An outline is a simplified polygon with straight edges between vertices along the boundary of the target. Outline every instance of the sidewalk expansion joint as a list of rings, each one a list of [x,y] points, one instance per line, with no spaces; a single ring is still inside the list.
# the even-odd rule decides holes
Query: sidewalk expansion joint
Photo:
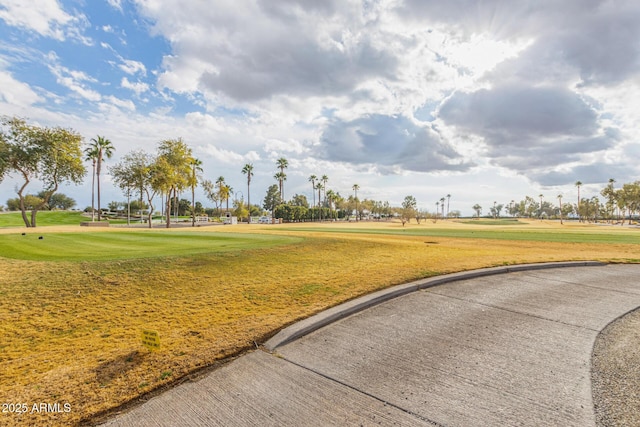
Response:
[[[427,418],[419,414],[390,402],[384,400],[375,395],[360,389],[349,384],[315,370],[291,360],[281,356],[274,356],[280,358],[293,365],[333,382],[341,385],[361,394],[376,400],[387,406],[394,408],[414,417],[423,421],[431,424],[435,427],[447,427],[446,425]]]

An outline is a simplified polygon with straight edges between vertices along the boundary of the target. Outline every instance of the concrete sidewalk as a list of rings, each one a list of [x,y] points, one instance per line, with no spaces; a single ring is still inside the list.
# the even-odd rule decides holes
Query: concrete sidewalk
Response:
[[[426,425],[457,426],[518,425],[595,426],[590,379],[591,348],[599,331],[616,318],[640,305],[640,265],[599,265],[545,269],[538,265],[531,269],[523,267],[496,269],[488,269],[445,277],[431,279],[397,287],[333,309],[284,330],[265,345],[270,351],[254,351],[192,383],[185,383],[105,423],[109,426],[133,426],[218,425],[222,426],[285,425]],[[387,301],[385,295],[403,295]]]

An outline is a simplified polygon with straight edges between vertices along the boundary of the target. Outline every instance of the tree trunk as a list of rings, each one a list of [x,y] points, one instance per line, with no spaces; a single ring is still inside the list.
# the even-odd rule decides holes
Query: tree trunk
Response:
[[[171,212],[171,201],[172,197],[171,193],[174,189],[170,189],[167,195],[166,206],[166,213],[167,211],[166,220],[166,228],[170,228]]]
[[[95,220],[95,181],[96,167],[96,163],[94,159],[93,163],[92,174],[92,203],[91,207],[92,211],[92,222],[96,221]]]
[[[30,181],[25,173],[22,173],[23,176],[25,180],[25,182],[20,188],[18,192],[20,206],[22,218],[24,222],[26,227],[32,227],[32,225],[27,216],[26,211],[26,206],[25,206],[23,193]]]
[[[99,223],[101,220],[101,199],[100,182],[101,162],[100,158],[98,158],[97,165],[96,173],[97,189],[97,196],[98,218]]]
[[[191,204],[192,212],[192,227],[195,227],[195,187],[192,186],[192,206]]]

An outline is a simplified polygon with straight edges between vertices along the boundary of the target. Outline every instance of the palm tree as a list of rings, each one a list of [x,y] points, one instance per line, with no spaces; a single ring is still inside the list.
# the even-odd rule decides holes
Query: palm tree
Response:
[[[323,188],[322,182],[318,181],[316,185],[316,189],[318,190],[318,195],[319,215],[319,221],[322,221],[322,211],[321,196],[321,192]]]
[[[358,203],[357,192],[360,188],[361,187],[357,184],[355,184],[351,187],[354,191],[354,198],[356,205],[356,221],[358,221]]]
[[[440,199],[442,214],[443,219],[444,217],[444,210],[445,204],[444,206],[445,197],[443,197]]]
[[[561,226],[563,223],[563,214],[562,207],[563,209],[562,202],[562,196],[560,193],[557,197],[559,201],[560,213],[560,218]]]
[[[253,170],[254,168],[252,164],[248,163],[249,164],[245,164],[241,172],[247,175],[247,180],[248,202],[247,202],[249,214],[248,212],[248,224],[252,223],[251,222],[250,191],[250,186],[251,178],[253,175]]]
[[[95,194],[95,184],[96,166],[98,154],[98,151],[95,146],[91,145],[84,150],[85,156],[85,161],[92,161],[92,203],[91,207],[92,211],[92,222],[95,221],[95,208],[94,204]]]
[[[326,183],[327,183],[329,178],[328,177],[327,175],[323,175],[321,179],[321,180],[323,183],[323,189],[325,201],[326,204]]]
[[[446,195],[447,201],[447,212],[446,210],[447,214],[446,216],[448,219],[449,213],[449,204],[451,196],[452,195],[448,194]]]
[[[317,178],[317,176],[313,174],[308,178],[308,181],[312,183],[312,187],[313,203],[313,207],[315,207],[315,181]],[[313,209],[312,212],[312,222],[313,220]]]
[[[274,179],[276,179],[279,183],[280,203],[284,203],[283,194],[283,182],[286,181],[286,174],[283,172],[278,172],[274,175]]]
[[[222,185],[220,189],[220,193],[221,199],[226,201],[226,212],[230,211],[229,210],[229,199],[231,194],[233,190],[233,188],[228,185]]]
[[[97,197],[98,217],[98,221],[102,220],[101,219],[100,196],[100,175],[103,161],[104,157],[111,158],[115,149],[112,144],[112,142],[105,138],[101,136],[97,136],[97,138],[91,138],[92,143],[91,146],[97,151],[96,162],[96,166],[95,173],[97,184]]]
[[[192,193],[192,227],[195,227],[195,187],[197,186],[198,178],[198,173],[203,171],[202,166],[202,162],[198,159],[194,158],[191,160],[192,172],[189,184],[190,184]]]
[[[286,175],[284,172],[284,168],[285,170],[288,166],[288,162],[286,158],[282,157],[275,162],[277,166],[280,170],[280,177],[279,181],[280,187],[280,197],[283,202],[284,200],[283,187],[283,183],[286,179]]]
[[[580,187],[584,184],[580,181],[576,181],[574,185],[577,187],[577,192],[578,198],[577,207],[578,219],[581,220],[580,211]]]
[[[220,202],[220,210],[222,210],[222,203],[225,199],[225,195],[226,193],[224,189],[225,185],[225,179],[223,176],[219,176],[216,181],[216,183],[218,187],[218,195]]]
[[[326,192],[326,196],[325,196],[328,200],[329,204],[329,208],[330,214],[332,221],[334,218],[333,211],[332,206],[333,208],[333,201],[334,201],[336,197],[336,193],[332,190],[331,189]]]
[[[435,214],[436,221],[440,212],[440,201],[437,201],[436,204],[436,216]]]
[[[543,209],[543,194],[539,194],[540,202],[540,212],[539,217],[540,221],[542,219]]]

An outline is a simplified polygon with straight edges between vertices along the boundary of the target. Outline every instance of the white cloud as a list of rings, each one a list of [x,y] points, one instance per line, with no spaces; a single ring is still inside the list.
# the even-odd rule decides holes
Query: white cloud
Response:
[[[27,107],[39,102],[43,102],[43,98],[38,95],[30,86],[14,78],[10,73],[0,70],[0,101],[12,105],[20,107]]]
[[[49,53],[48,58],[52,63],[48,66],[50,71],[56,78],[57,83],[70,90],[82,98],[86,100],[95,102],[99,101],[103,98],[100,93],[90,88],[87,83],[96,83],[96,80],[82,71],[76,70],[71,70],[59,64],[58,59],[55,53]]]
[[[126,77],[123,77],[121,81],[121,87],[127,89],[131,90],[137,94],[139,96],[143,93],[149,91],[149,86],[147,83],[141,82],[133,82],[129,81]]]
[[[253,161],[257,160],[255,151],[250,152],[246,155],[242,155],[230,150],[222,148],[219,148],[212,144],[208,144],[203,148],[203,152],[207,154],[219,162],[229,164],[240,165],[248,161]]]
[[[42,36],[51,38],[62,41],[68,38],[75,38],[89,44],[88,40],[81,35],[82,30],[86,25],[86,18],[82,15],[71,15],[65,12],[57,0],[32,0],[28,2],[20,0],[2,0],[0,3],[0,19],[2,19],[9,25],[21,28],[38,33]]]
[[[134,75],[138,73],[143,74],[141,75],[146,75],[146,67],[142,62],[120,58],[123,63],[118,66],[121,70],[130,75]]]
[[[107,0],[108,4],[112,7],[120,11],[122,11],[122,0]]]

